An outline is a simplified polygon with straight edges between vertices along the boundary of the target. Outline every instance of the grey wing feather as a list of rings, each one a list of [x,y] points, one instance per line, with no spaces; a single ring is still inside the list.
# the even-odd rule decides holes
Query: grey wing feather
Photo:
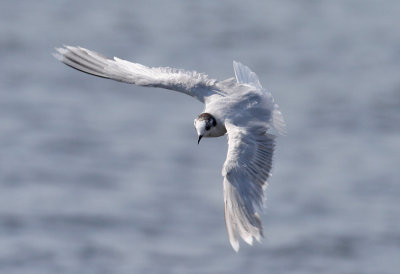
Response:
[[[115,57],[111,59],[96,52],[80,47],[64,46],[66,47],[56,49],[55,57],[67,65],[80,71],[101,77],[123,82],[144,86],[158,87],[173,90],[187,94],[203,102],[204,98],[215,93],[219,90],[215,85],[216,79],[209,79],[207,75],[193,71],[187,71],[166,67],[148,67],[140,64],[127,61]]]
[[[251,245],[255,237],[259,242],[263,234],[262,225],[258,213],[255,211],[262,208],[264,199],[264,191],[267,185],[267,179],[269,178],[272,164],[272,160],[275,143],[275,136],[267,133],[265,127],[242,128],[226,122],[226,126],[228,134],[228,154],[223,168],[224,184],[225,220],[230,242],[234,250],[238,252],[239,246],[239,236],[246,242]]]

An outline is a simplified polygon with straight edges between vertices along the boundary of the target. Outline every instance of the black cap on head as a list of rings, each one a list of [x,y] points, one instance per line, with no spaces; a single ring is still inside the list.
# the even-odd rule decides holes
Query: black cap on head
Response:
[[[203,120],[206,121],[210,128],[216,126],[216,120],[211,114],[207,113],[201,113],[198,117],[197,119],[199,120]]]

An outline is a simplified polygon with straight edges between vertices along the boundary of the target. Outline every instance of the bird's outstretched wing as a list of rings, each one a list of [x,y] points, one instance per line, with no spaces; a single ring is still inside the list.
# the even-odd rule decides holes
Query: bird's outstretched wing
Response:
[[[71,67],[86,73],[101,77],[138,85],[163,88],[173,90],[187,94],[203,102],[205,97],[213,94],[218,91],[215,85],[216,79],[209,79],[206,74],[167,67],[155,67],[151,68],[140,64],[127,61],[115,57],[111,59],[93,51],[80,47],[67,46],[55,49],[58,51],[53,55],[62,62]]]
[[[264,190],[267,185],[267,180],[270,174],[273,152],[275,143],[274,140],[275,136],[270,134],[266,133],[266,128],[262,126],[254,126],[250,128],[239,127],[226,121],[226,127],[228,135],[228,149],[227,158],[224,164],[222,172],[224,179],[223,185],[224,189],[225,221],[230,243],[236,252],[239,248],[239,236],[246,242],[251,245],[254,237],[259,241],[263,235],[262,226],[259,216],[255,209],[261,209],[264,201]]]

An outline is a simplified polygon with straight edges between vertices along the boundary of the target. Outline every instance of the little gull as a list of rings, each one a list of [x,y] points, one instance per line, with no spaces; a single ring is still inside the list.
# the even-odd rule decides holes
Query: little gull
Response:
[[[193,122],[198,135],[198,144],[202,138],[228,135],[228,148],[227,157],[222,169],[223,181],[225,222],[230,243],[235,251],[239,251],[239,236],[247,243],[252,245],[254,238],[259,241],[263,235],[263,227],[257,211],[262,209],[264,202],[264,193],[270,173],[275,142],[275,136],[266,132],[271,128],[281,135],[286,133],[286,126],[282,115],[270,92],[262,88],[257,75],[247,67],[238,62],[233,62],[235,77],[220,81],[209,78],[206,74],[167,67],[149,67],[117,58],[110,59],[100,54],[81,47],[66,46],[58,49],[54,56],[62,62],[73,68],[89,74],[118,81],[149,87],[157,87],[177,91],[191,96],[205,104],[205,109]]]

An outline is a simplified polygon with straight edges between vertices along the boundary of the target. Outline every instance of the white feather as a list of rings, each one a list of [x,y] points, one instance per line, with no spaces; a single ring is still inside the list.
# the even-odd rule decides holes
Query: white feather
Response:
[[[267,133],[268,129],[272,127],[280,134],[284,134],[286,130],[285,122],[277,104],[276,105],[271,93],[263,89],[256,74],[247,67],[238,62],[233,62],[235,77],[220,81],[208,78],[206,74],[165,67],[151,68],[140,64],[127,61],[118,58],[110,59],[98,53],[79,47],[66,46],[58,49],[55,57],[69,66],[86,73],[123,82],[144,86],[157,87],[178,91],[193,97],[206,104],[204,112],[212,114],[216,121],[216,125],[212,129],[212,133],[204,136],[217,137],[228,133],[228,150],[227,157],[222,170],[223,179],[225,216],[226,226],[230,243],[235,251],[239,251],[239,237],[252,246],[253,239],[260,241],[263,234],[263,228],[257,210],[263,209],[264,193],[271,170],[273,153],[275,144],[275,136]],[[199,126],[202,132],[204,127]]]
[[[63,48],[56,48],[57,52],[54,56],[67,65],[84,72],[97,76],[137,85],[144,86],[158,87],[178,91],[194,97],[204,103],[204,97],[214,94],[219,91],[215,86],[216,80],[208,78],[207,74],[166,67],[155,67],[151,68],[140,64],[131,62],[115,57],[111,59],[98,53],[79,47],[66,46]]]
[[[228,149],[227,158],[224,165],[222,173],[224,181],[225,219],[229,236],[231,244],[235,248],[238,236],[240,234],[244,241],[251,245],[253,238],[260,241],[263,231],[257,210],[262,208],[264,200],[264,190],[267,184],[267,180],[270,175],[274,146],[274,136],[266,133],[266,128],[260,127],[242,128],[228,122],[225,124],[228,134]]]

